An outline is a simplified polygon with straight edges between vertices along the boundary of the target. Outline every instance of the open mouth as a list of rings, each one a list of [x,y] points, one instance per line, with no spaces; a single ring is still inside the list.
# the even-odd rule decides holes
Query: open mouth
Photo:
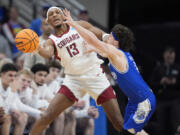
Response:
[[[54,22],[57,23],[61,20],[58,19],[54,19]]]

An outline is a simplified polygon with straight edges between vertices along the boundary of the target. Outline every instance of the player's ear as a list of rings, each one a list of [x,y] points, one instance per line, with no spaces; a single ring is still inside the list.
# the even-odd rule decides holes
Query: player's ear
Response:
[[[49,25],[48,18],[45,19],[46,23],[48,23]]]

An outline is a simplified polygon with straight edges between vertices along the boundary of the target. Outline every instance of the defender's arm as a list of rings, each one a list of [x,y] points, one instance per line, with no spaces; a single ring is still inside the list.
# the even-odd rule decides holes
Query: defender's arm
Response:
[[[102,40],[102,36],[105,32],[104,31],[100,29],[85,21],[77,21],[77,23],[86,29],[87,29],[93,33],[95,34],[98,39]]]

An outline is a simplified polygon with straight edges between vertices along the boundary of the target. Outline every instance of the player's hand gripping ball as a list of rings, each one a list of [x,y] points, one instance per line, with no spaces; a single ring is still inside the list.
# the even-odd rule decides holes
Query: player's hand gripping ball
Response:
[[[39,42],[39,38],[38,36],[33,30],[29,29],[25,29],[21,30],[21,31],[17,33],[15,40],[15,43],[18,50],[25,53],[31,53],[37,50],[38,48]]]

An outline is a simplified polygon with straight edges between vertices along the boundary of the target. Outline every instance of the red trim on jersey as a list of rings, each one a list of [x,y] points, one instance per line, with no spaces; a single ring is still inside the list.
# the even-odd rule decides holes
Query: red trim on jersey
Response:
[[[75,102],[78,101],[78,100],[70,90],[69,88],[64,85],[63,84],[58,92],[59,93],[60,93],[64,95],[71,100]]]
[[[101,64],[100,67],[102,69],[102,73],[106,72],[104,70],[104,68]]]
[[[53,43],[53,45],[55,50],[55,54],[56,60],[57,58],[60,62],[61,60],[61,59],[57,54],[57,49],[55,43],[53,39],[49,38]]]
[[[68,28],[67,31],[66,31],[60,35],[58,35],[52,34],[55,36],[59,38],[63,36],[63,35],[68,33],[70,29],[70,27],[71,26],[67,25]]]
[[[109,100],[112,99],[116,98],[116,96],[112,87],[110,85],[102,94],[101,92],[101,96],[100,94],[97,100],[97,104],[100,105]]]
[[[8,21],[7,25],[13,37],[15,37],[15,35],[13,29]]]

